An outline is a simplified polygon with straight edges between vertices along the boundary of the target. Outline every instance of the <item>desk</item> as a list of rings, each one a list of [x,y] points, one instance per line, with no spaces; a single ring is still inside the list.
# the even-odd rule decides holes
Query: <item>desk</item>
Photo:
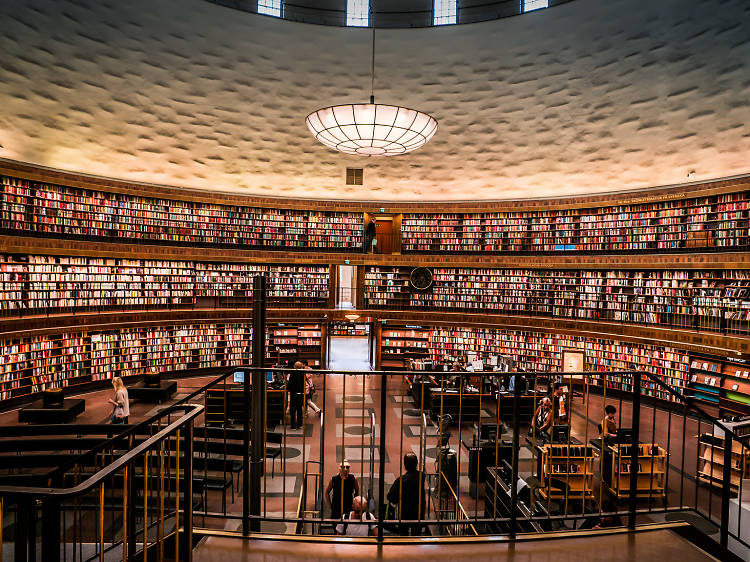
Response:
[[[243,419],[245,411],[244,396],[244,389],[238,384],[222,388],[208,389],[205,394],[206,398],[205,423],[209,425],[232,423],[240,423]],[[266,415],[269,426],[276,425],[284,420],[285,393],[284,389],[267,389],[267,410]]]
[[[430,398],[430,414],[432,419],[436,420],[442,415],[451,415],[453,423],[459,423],[459,412],[461,415],[461,422],[468,423],[472,423],[478,421],[480,416],[480,403],[490,404],[494,397],[490,394],[481,394],[478,392],[460,391],[442,391],[438,388],[429,388]]]
[[[55,424],[59,424],[68,423],[72,421],[81,413],[85,411],[85,399],[64,399],[61,407],[53,408],[44,408],[42,400],[38,400],[27,406],[18,410],[18,419],[20,423]]]
[[[128,394],[130,398],[144,402],[153,403],[163,403],[176,393],[177,387],[177,382],[162,380],[158,387],[152,387],[146,386],[144,382],[140,382],[135,385],[128,388]]]
[[[497,466],[505,459],[509,464],[512,462],[512,442],[507,444],[485,441],[476,444],[461,439],[461,444],[469,453],[469,470],[468,474],[470,482],[475,483],[484,483],[487,476],[485,468]]]
[[[411,393],[414,403],[416,407],[422,409],[422,405],[424,406],[423,410],[428,411],[430,408],[430,397],[431,399],[430,389],[439,386],[436,382],[434,378],[428,375],[414,375],[410,383]]]

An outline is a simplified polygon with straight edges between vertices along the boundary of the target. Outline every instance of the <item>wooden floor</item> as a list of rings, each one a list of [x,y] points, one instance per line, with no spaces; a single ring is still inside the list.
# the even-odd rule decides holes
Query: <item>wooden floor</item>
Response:
[[[630,534],[623,534],[529,541],[520,541],[512,545],[506,543],[419,545],[363,545],[255,540],[213,537],[205,538],[195,550],[193,557],[194,562],[237,562],[272,561],[277,562],[368,559],[397,560],[401,562],[444,560],[471,560],[475,562],[505,561],[594,562],[613,562],[628,561],[637,562],[656,561],[665,562],[675,560],[682,562],[694,562],[716,560],[673,532],[666,530]]]

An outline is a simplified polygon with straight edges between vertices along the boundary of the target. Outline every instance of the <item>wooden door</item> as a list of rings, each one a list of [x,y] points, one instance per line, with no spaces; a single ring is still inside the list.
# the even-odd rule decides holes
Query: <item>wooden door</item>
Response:
[[[393,227],[391,218],[387,220],[379,218],[375,221],[376,231],[376,238],[377,240],[376,253],[391,254],[393,250]]]

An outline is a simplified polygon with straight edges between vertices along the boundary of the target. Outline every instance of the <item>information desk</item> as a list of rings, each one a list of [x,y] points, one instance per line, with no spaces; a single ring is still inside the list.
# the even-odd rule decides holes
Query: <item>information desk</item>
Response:
[[[154,387],[146,386],[144,382],[140,382],[128,388],[128,394],[130,398],[138,401],[152,403],[163,403],[176,393],[177,389],[177,381],[162,380],[158,387]]]
[[[61,407],[54,407],[50,408],[44,407],[42,400],[38,400],[18,410],[18,420],[22,423],[51,424],[59,424],[68,423],[72,421],[81,413],[85,411],[85,399],[64,399]]]
[[[666,451],[657,444],[641,443],[639,446],[637,488],[636,497],[640,498],[661,497],[665,495],[664,483],[666,471]],[[602,457],[601,470],[603,481],[613,495],[618,499],[630,497],[631,491],[630,481],[631,475],[631,444],[614,444],[605,446]]]
[[[207,425],[237,424],[242,423],[246,411],[244,403],[244,391],[241,384],[234,384],[225,388],[207,389],[206,394],[205,418]],[[273,426],[282,422],[284,418],[285,404],[285,391],[281,389],[267,389],[267,420],[268,426]]]

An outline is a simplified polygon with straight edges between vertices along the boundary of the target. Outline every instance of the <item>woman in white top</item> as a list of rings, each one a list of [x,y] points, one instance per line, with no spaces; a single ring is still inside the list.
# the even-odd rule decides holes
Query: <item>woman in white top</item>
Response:
[[[115,391],[114,400],[110,398],[108,402],[114,406],[111,423],[116,424],[127,424],[129,415],[129,399],[127,390],[121,378],[119,377],[113,377],[112,382]]]

